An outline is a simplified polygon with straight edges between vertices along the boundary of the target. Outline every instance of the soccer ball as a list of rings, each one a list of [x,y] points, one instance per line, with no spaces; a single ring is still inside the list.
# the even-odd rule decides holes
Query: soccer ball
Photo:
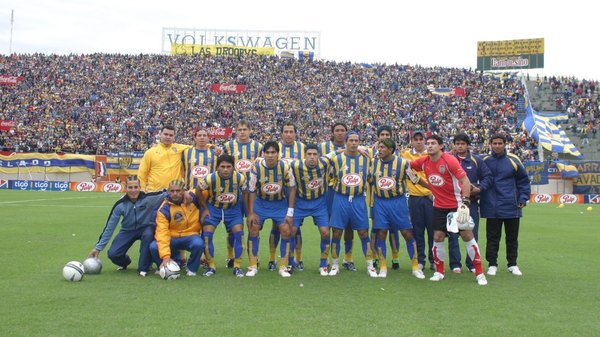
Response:
[[[165,265],[160,267],[159,273],[161,278],[165,280],[174,280],[179,278],[180,276],[180,268],[178,264],[174,261],[170,261],[169,263]]]
[[[83,263],[84,269],[86,274],[100,274],[100,273],[102,269],[102,264],[99,258],[94,257],[90,257],[83,261]]]
[[[83,278],[85,270],[83,264],[77,261],[69,261],[63,268],[63,276],[66,280],[75,282],[79,281]]]

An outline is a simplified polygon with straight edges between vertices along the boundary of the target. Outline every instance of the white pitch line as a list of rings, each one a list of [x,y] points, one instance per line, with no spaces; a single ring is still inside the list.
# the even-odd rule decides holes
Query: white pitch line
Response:
[[[0,204],[9,204],[22,203],[26,203],[40,201],[47,201],[52,200],[52,201],[56,200],[59,201],[64,200],[83,199],[91,199],[87,197],[72,197],[70,198],[53,198],[33,199],[28,200],[8,201],[4,201],[0,202]]]

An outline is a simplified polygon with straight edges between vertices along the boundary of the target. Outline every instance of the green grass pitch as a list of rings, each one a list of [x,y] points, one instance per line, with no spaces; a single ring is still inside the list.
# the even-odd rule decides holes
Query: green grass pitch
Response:
[[[506,273],[503,242],[500,253],[500,268],[497,277],[488,277],[489,286],[478,286],[472,274],[455,275],[448,271],[446,280],[436,283],[412,277],[404,243],[401,248],[401,271],[389,271],[388,279],[371,279],[367,274],[360,246],[356,245],[354,257],[360,271],[355,273],[343,271],[336,277],[321,277],[318,272],[319,238],[317,229],[310,222],[303,225],[305,270],[285,279],[264,269],[268,258],[268,226],[263,230],[260,255],[263,266],[255,278],[236,278],[225,267],[224,229],[219,226],[215,236],[216,244],[217,274],[210,278],[183,276],[177,281],[165,281],[153,274],[141,279],[136,273],[138,244],[131,249],[132,269],[119,273],[102,251],[103,270],[100,275],[86,275],[81,282],[72,283],[64,280],[61,272],[64,264],[71,260],[83,261],[97,240],[112,205],[119,195],[105,193],[39,192],[0,190],[0,260],[2,268],[0,283],[0,336],[599,336],[600,332],[598,313],[600,294],[600,270],[597,266],[600,231],[600,206],[596,205],[591,213],[585,210],[588,205],[566,205],[563,209],[552,205],[528,205],[521,226],[519,265],[525,276],[516,277]],[[480,246],[485,250],[485,225],[482,221]]]

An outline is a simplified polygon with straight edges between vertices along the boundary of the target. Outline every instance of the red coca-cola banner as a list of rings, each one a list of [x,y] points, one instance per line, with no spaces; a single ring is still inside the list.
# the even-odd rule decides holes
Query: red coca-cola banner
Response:
[[[232,128],[215,128],[213,129],[209,129],[208,132],[209,138],[230,138],[232,134]]]
[[[7,132],[14,128],[16,124],[16,122],[11,120],[0,120],[0,131],[5,132]]]
[[[226,84],[220,84],[216,83],[218,84],[213,84],[209,87],[211,92],[222,93],[242,93],[246,91],[246,85]]]
[[[14,76],[4,75],[0,75],[0,85],[14,85],[19,83],[23,81],[24,79],[24,77],[20,76]]]

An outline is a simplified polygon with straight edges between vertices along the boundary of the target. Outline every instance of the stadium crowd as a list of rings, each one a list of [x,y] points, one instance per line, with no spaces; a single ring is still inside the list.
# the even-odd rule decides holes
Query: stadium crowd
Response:
[[[0,74],[24,77],[22,82],[12,86],[0,86],[0,120],[16,121],[16,127],[9,132],[0,132],[0,150],[21,152],[61,152],[101,154],[111,151],[143,151],[155,142],[160,126],[164,124],[176,125],[178,141],[192,144],[192,130],[198,127],[233,127],[238,120],[245,119],[253,126],[255,140],[279,139],[279,127],[287,120],[293,120],[298,128],[298,138],[306,143],[323,141],[330,136],[330,126],[335,122],[343,122],[361,134],[367,144],[376,142],[376,127],[386,124],[393,125],[398,146],[407,146],[412,130],[426,130],[446,138],[462,130],[470,135],[474,146],[479,152],[488,152],[488,136],[501,130],[513,136],[509,149],[522,156],[531,155],[528,141],[523,142],[516,116],[517,101],[524,90],[518,78],[497,79],[466,69],[374,64],[370,65],[327,61],[304,62],[276,57],[219,57],[102,54],[74,55],[15,54],[0,57]],[[222,94],[211,92],[208,87],[214,83],[247,85],[247,91],[240,94]],[[467,95],[451,97],[431,94],[428,85],[437,88],[464,88]]]

